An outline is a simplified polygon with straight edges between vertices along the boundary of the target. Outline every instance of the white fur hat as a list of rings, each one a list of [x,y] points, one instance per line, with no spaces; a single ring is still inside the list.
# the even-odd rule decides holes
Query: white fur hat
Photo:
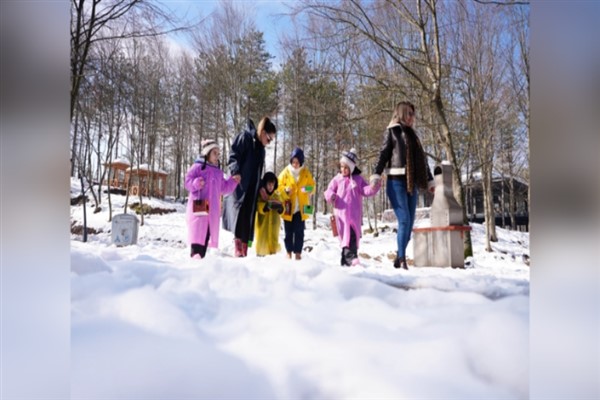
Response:
[[[202,149],[201,150],[201,156],[205,158],[207,158],[211,151],[215,148],[219,148],[218,144],[215,140],[211,139],[206,139],[201,142]]]
[[[343,152],[341,158],[340,157],[340,162],[345,164],[349,167],[350,171],[350,173],[352,173],[356,167],[357,162],[358,158],[356,154],[356,150],[353,148],[347,152]]]

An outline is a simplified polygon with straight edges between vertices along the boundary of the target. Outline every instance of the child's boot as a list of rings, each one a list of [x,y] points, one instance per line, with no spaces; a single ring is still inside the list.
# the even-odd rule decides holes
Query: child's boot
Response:
[[[234,239],[235,253],[235,257],[243,257],[243,253],[242,244],[241,240],[237,238]]]

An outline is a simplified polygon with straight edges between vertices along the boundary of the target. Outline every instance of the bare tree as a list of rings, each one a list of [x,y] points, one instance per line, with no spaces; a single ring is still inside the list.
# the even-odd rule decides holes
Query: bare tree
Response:
[[[271,56],[265,49],[263,33],[258,30],[249,12],[242,9],[232,0],[224,0],[206,22],[204,29],[194,32],[194,43],[198,56],[196,60],[198,97],[202,99],[202,131],[224,143],[223,159],[227,159],[231,138],[245,126],[245,121],[249,116],[256,121],[265,115],[273,116],[277,110],[277,84],[270,62]]]
[[[70,67],[71,71],[70,106],[70,118],[73,119],[77,103],[81,92],[80,88],[90,70],[90,57],[94,45],[101,41],[117,39],[123,40],[133,38],[157,36],[172,32],[189,29],[189,26],[176,27],[177,19],[166,8],[156,1],[140,0],[71,0],[71,25],[70,29],[71,45]],[[72,160],[76,158],[78,138],[78,132],[76,129],[73,133],[72,148]],[[73,160],[70,171],[72,176],[75,171],[75,165]]]
[[[349,0],[337,4],[324,0],[312,0],[296,7],[296,12],[306,12],[320,17],[325,21],[344,26],[351,33],[358,33],[381,50],[402,70],[404,78],[415,84],[424,98],[423,102],[429,106],[435,118],[440,141],[444,149],[445,155],[452,165],[454,170],[453,179],[455,196],[463,206],[463,220],[468,223],[464,201],[463,185],[460,176],[461,165],[453,141],[452,129],[448,120],[448,110],[444,100],[445,83],[448,71],[447,54],[443,46],[440,24],[440,11],[442,7],[437,0],[426,1],[418,0],[411,6],[405,2],[389,0],[364,5],[360,0]],[[465,256],[473,255],[470,234],[465,234]],[[344,37],[345,31],[340,31],[340,37]]]
[[[183,198],[183,180],[190,160],[188,155],[192,148],[198,149],[199,143],[203,136],[200,132],[197,146],[191,146],[194,125],[198,123],[201,133],[203,127],[202,122],[196,123],[197,114],[202,115],[202,110],[196,110],[202,107],[201,101],[194,93],[194,70],[193,61],[190,55],[182,54],[170,68],[169,77],[169,88],[170,116],[167,128],[169,135],[165,135],[170,142],[170,154],[173,158],[173,166],[174,194],[177,199]]]
[[[458,33],[456,43],[462,51],[456,53],[456,64],[460,66],[463,73],[459,73],[467,120],[467,124],[474,146],[474,154],[478,163],[476,169],[480,169],[483,192],[486,235],[486,251],[492,251],[490,242],[497,242],[495,226],[495,207],[492,188],[495,152],[502,118],[506,118],[506,110],[502,109],[503,92],[507,69],[504,54],[506,49],[502,42],[503,20],[498,17],[496,8],[473,5],[467,6],[457,3],[456,14],[462,22],[457,28]]]
[[[510,42],[515,46],[508,53],[511,75],[511,80],[513,93],[511,96],[512,101],[518,108],[520,122],[518,126],[524,126],[523,130],[518,129],[514,132],[524,131],[525,135],[517,138],[517,142],[520,144],[519,149],[529,149],[529,137],[530,115],[529,107],[530,91],[530,68],[529,45],[529,6],[522,6],[520,7],[507,7],[502,10],[508,15],[510,23],[510,28],[509,32],[511,36]],[[529,151],[526,151],[526,157],[524,161],[529,165]],[[530,197],[531,189],[528,192],[528,208],[530,204]],[[527,175],[526,180],[530,187],[531,183]],[[516,173],[523,178],[522,174]]]

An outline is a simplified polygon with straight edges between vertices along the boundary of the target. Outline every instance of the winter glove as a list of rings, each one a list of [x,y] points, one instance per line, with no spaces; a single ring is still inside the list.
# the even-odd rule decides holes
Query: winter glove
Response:
[[[280,214],[283,213],[284,209],[282,204],[280,203],[276,203],[273,208]]]

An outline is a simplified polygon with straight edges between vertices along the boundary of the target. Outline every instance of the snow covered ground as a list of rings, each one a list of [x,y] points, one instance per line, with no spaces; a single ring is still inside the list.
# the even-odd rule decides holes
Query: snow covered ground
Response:
[[[467,269],[433,268],[412,268],[407,271],[395,270],[389,257],[395,250],[395,224],[378,221],[378,227],[389,226],[378,235],[364,234],[359,252],[362,267],[339,267],[340,247],[328,228],[327,216],[317,215],[317,230],[312,230],[312,220],[308,220],[303,260],[287,260],[284,253],[258,258],[251,248],[246,259],[233,258],[232,234],[221,230],[220,249],[210,249],[205,260],[190,259],[186,241],[185,205],[172,202],[143,199],[152,206],[177,210],[164,215],[146,215],[144,226],[140,226],[137,245],[118,247],[112,244],[107,199],[103,197],[101,213],[93,214],[88,202],[88,227],[103,231],[81,242],[81,235],[71,235],[71,397],[81,399],[120,398],[124,399],[247,398],[259,399],[446,398],[466,398],[523,399],[529,395],[529,267],[524,263],[529,255],[529,234],[498,229],[499,240],[491,253],[484,252],[484,226],[473,224],[474,257],[466,259]],[[112,195],[113,215],[122,212],[124,196]],[[82,224],[82,206],[71,206],[71,222]],[[71,198],[81,193],[76,181],[72,182]],[[409,243],[408,257],[412,259],[412,247]]]

